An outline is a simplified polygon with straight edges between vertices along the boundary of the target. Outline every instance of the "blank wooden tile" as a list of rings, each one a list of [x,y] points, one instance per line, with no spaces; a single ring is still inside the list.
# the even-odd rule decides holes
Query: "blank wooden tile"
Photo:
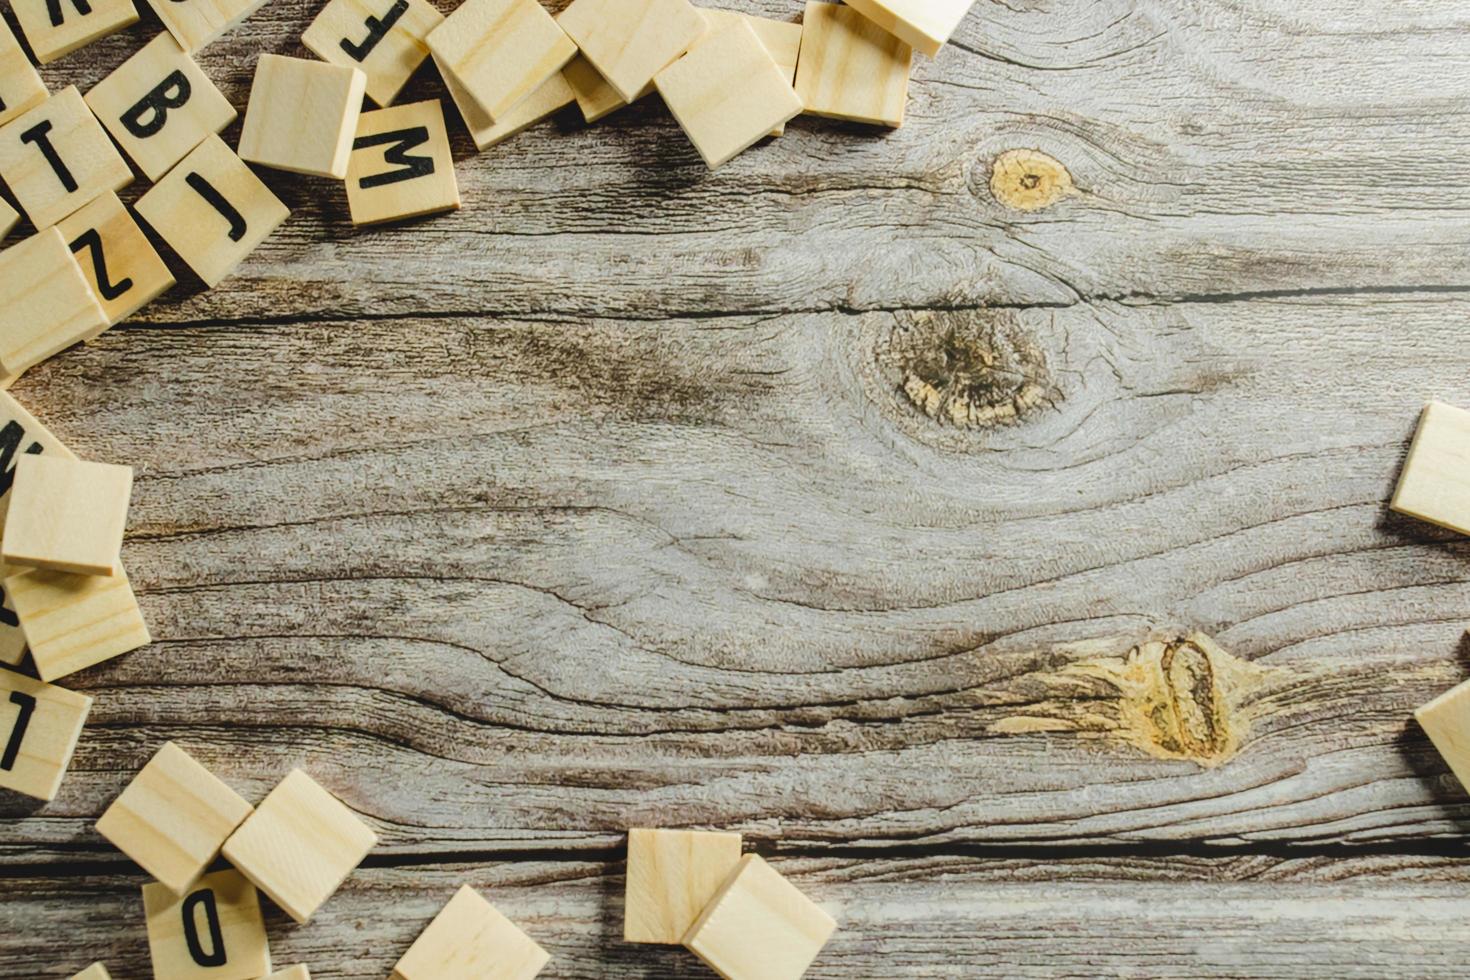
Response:
[[[563,76],[569,86],[586,122],[592,123],[629,104],[607,81],[584,56],[578,55],[563,70]],[[656,92],[651,80],[636,96],[635,102]]]
[[[289,216],[289,210],[219,137],[210,135],[136,203],[137,213],[164,239],[208,286],[217,285]]]
[[[837,926],[832,918],[757,855],[746,855],[685,936],[683,944],[726,980],[757,978],[761,980],[798,980],[810,966]]]
[[[0,19],[0,125],[7,123],[29,109],[45,101],[50,93],[23,49],[6,23]]]
[[[73,975],[69,980],[111,980],[110,974],[102,963],[98,962],[91,965],[79,973]]]
[[[706,37],[734,23],[744,22],[752,28],[790,85],[794,85],[801,43],[802,27],[800,23],[755,16],[734,11],[715,9],[701,9],[711,27]],[[778,136],[784,133],[785,123],[773,128],[771,135]]]
[[[852,8],[836,4],[809,0],[805,8],[796,89],[809,114],[891,127],[901,126],[906,106],[913,49]]]
[[[33,679],[11,670],[0,668],[0,786],[43,800],[54,799],[70,761],[92,701],[91,697]]]
[[[127,209],[113,192],[108,192],[55,226],[68,243],[106,317],[108,326],[119,323],[174,285],[174,277]]]
[[[124,569],[114,576],[83,575],[38,569],[15,574],[5,580],[5,591],[15,610],[39,675],[48,682],[146,645],[152,641]]]
[[[266,0],[150,0],[152,7],[168,30],[186,51],[196,52],[245,20],[263,5]]]
[[[366,225],[455,210],[460,204],[454,167],[440,101],[436,99],[366,112],[360,116],[346,183],[349,208],[354,225]]]
[[[1466,534],[1470,534],[1470,412],[1441,402],[1431,402],[1423,410],[1390,506],[1394,510]]]
[[[162,32],[86,93],[85,101],[116,141],[150,180],[157,181],[207,136],[221,132],[238,116],[232,105],[170,34]]]
[[[17,460],[10,505],[0,545],[0,556],[9,564],[96,576],[116,576],[122,571],[119,557],[132,485],[132,467],[27,453]],[[26,633],[34,649],[35,637]]]
[[[264,53],[259,57],[239,143],[239,156],[248,161],[286,171],[341,180],[346,178],[349,157],[364,94],[366,75],[359,69]]]
[[[11,5],[22,30],[38,62],[47,64],[96,40],[137,22],[140,17],[132,0],[85,0],[81,3],[71,0],[11,0]]]
[[[575,0],[556,20],[578,46],[582,53],[626,102],[632,102],[657,73],[687,51],[705,32],[707,23],[698,10],[686,0]]]
[[[741,837],[738,833],[651,829],[629,830],[625,899],[624,940],[629,942],[680,944],[694,921],[735,869],[741,857]]]
[[[443,73],[444,82],[477,148],[482,151],[511,137],[573,102],[574,94],[563,73],[556,73],[527,98],[503,115],[499,123],[492,121],[462,87],[451,73]]]
[[[108,320],[60,230],[52,226],[0,252],[0,341],[0,371],[7,386],[26,369],[106,328]]]
[[[305,922],[331,896],[377,841],[376,834],[347,807],[300,770],[293,770],[261,803],[224,845],[223,856],[298,922]]]
[[[166,742],[96,822],[96,830],[175,895],[184,895],[206,870],[228,837],[253,810],[243,798],[173,742]]]
[[[896,36],[916,49],[932,57],[939,52],[972,7],[974,0],[845,0],[848,4],[872,20],[889,33]]]
[[[550,959],[549,954],[473,889],[465,884],[452,898],[394,967],[394,980],[528,980],[538,975]]]
[[[262,980],[310,980],[310,974],[308,968],[304,965],[298,964],[271,974]]]
[[[445,19],[436,8],[425,0],[330,0],[303,34],[303,44],[321,59],[333,64],[361,69],[366,75],[366,95],[380,106],[389,106],[429,53],[426,39]]]
[[[160,882],[142,886],[148,943],[155,977],[171,980],[255,980],[271,972],[269,947],[257,890],[243,875],[233,869],[206,874],[182,898]]]
[[[487,116],[496,122],[571,61],[578,49],[537,0],[465,0],[428,38],[427,43],[442,73],[453,74],[462,88],[469,93]]]
[[[666,104],[711,170],[717,168],[801,112],[803,104],[750,25],[739,21],[700,41],[694,49],[655,76],[655,83]]]
[[[0,174],[36,228],[47,228],[109,190],[116,191],[132,182],[133,174],[75,87],[70,85],[0,128]]]

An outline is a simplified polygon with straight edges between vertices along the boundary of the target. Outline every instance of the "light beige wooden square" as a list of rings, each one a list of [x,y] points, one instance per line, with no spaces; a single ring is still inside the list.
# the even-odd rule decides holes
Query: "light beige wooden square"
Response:
[[[9,233],[20,222],[20,214],[4,200],[0,198],[0,239],[4,239]]]
[[[303,43],[310,51],[329,63],[362,69],[366,76],[366,95],[380,106],[389,106],[429,53],[426,39],[445,19],[428,0],[329,0],[303,35]]]
[[[263,5],[266,0],[149,0],[164,25],[186,51],[196,52],[245,20]]]
[[[396,964],[393,975],[396,980],[528,980],[538,975],[550,959],[549,954],[473,889],[465,884],[452,898]]]
[[[366,112],[360,116],[346,183],[349,210],[354,224],[365,225],[409,218],[457,209],[460,203],[453,162],[440,101],[436,99]]]
[[[23,210],[37,228],[47,228],[109,190],[116,191],[132,182],[133,174],[76,88],[70,85],[0,128],[0,175],[17,199]],[[50,147],[56,163],[48,159],[43,144]]]
[[[243,875],[233,869],[204,875],[185,896],[176,895],[161,883],[151,883],[142,887],[148,941],[154,977],[172,980],[254,980],[271,972],[270,952],[257,890]]]
[[[152,641],[124,569],[114,576],[84,575],[38,569],[9,576],[4,587],[15,609],[39,676],[49,682],[148,644]]]
[[[310,974],[308,968],[304,965],[298,964],[271,974],[262,980],[310,980]]]
[[[111,980],[110,974],[102,963],[98,962],[91,965],[79,973],[73,975],[69,980]]]
[[[809,0],[805,7],[801,48],[795,87],[809,114],[891,127],[900,127],[905,113],[913,49],[852,8],[836,4]]]
[[[52,62],[96,40],[137,22],[140,17],[132,0],[87,0],[85,14],[73,0],[11,0],[11,6],[36,59],[43,64]],[[60,14],[60,24],[53,21],[52,10]]]
[[[492,121],[462,87],[453,74],[440,69],[445,84],[477,148],[482,151],[515,135],[573,102],[574,95],[563,72],[556,73],[527,98],[503,115],[499,123]]]
[[[208,286],[217,285],[289,216],[289,210],[218,136],[209,136],[135,204],[137,213],[164,239]],[[216,202],[201,192],[206,187],[220,199]]]
[[[85,101],[116,141],[150,180],[157,181],[208,135],[221,132],[238,116],[232,105],[170,34],[162,32],[86,93]]]
[[[683,944],[723,977],[769,980],[796,980],[803,976],[835,930],[836,921],[758,856],[746,855],[685,936]]]
[[[0,126],[47,99],[49,92],[24,50],[6,23],[0,19]]]
[[[749,24],[737,22],[705,37],[688,53],[655,76],[656,85],[666,104],[711,170],[717,168],[801,112],[803,107],[793,88]]]
[[[378,840],[375,833],[346,806],[300,770],[294,770],[265,798],[223,846],[223,856],[298,922],[305,922],[332,895]]]
[[[0,370],[6,386],[27,369],[62,350],[106,329],[107,319],[60,230],[52,226],[0,252],[0,294],[6,301],[0,304]]]
[[[743,22],[750,25],[790,85],[794,85],[801,43],[802,25],[796,22],[778,20],[722,9],[700,8],[710,25],[710,31],[706,37],[734,23]],[[785,123],[772,129],[771,136],[780,136],[785,132]]]
[[[629,104],[607,81],[585,56],[579,55],[563,69],[563,75],[569,86],[586,122],[592,123]],[[657,91],[651,80],[637,95],[634,101],[638,101]]]
[[[173,742],[166,742],[98,819],[95,829],[173,893],[182,896],[207,869],[228,837],[252,811],[250,804]]]
[[[367,76],[359,69],[264,53],[259,57],[239,143],[239,154],[244,160],[286,171],[341,180],[345,178],[354,135],[362,104]]]
[[[43,800],[53,800],[69,764],[92,701],[91,697],[33,679],[11,670],[0,668],[0,786]]]
[[[174,277],[127,209],[113,192],[108,192],[61,221],[56,227],[66,240],[106,317],[108,326],[117,324],[175,285]],[[95,334],[84,339],[95,339]]]
[[[1470,412],[1441,402],[1431,402],[1424,408],[1390,505],[1393,510],[1466,534],[1470,534]]]
[[[688,50],[705,32],[707,23],[698,10],[686,0],[576,0],[557,17],[558,23],[577,45],[583,54],[625,102],[633,102],[656,74]]]
[[[8,593],[3,587],[3,581],[12,575],[22,572],[21,568],[0,563],[0,664],[16,666],[22,662],[27,648],[25,635],[14,609],[14,605]]]
[[[739,833],[652,829],[629,830],[625,899],[624,939],[630,943],[680,944],[694,921],[734,870],[741,857],[741,837]]]
[[[467,0],[428,36],[427,43],[442,71],[451,72],[489,118],[496,122],[559,71],[577,54],[577,48],[537,0]]]
[[[932,57],[937,54],[963,20],[975,0],[845,0],[848,4],[889,32],[918,50]]]
[[[10,506],[0,544],[0,555],[7,564],[69,572],[86,576],[115,576],[121,574],[120,551],[132,486],[132,467],[27,453],[17,461]],[[34,655],[37,636],[27,631]],[[25,617],[18,603],[17,610],[25,626]]]

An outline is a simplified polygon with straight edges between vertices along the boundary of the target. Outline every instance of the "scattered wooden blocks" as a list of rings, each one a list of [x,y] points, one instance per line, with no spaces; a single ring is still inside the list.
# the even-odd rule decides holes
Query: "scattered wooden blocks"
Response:
[[[186,896],[180,897],[163,884],[155,882],[142,887],[146,926],[154,977],[172,980],[256,980],[272,971],[268,942],[256,888],[236,870],[225,870],[203,876]]]
[[[586,122],[590,124],[629,104],[607,81],[584,56],[578,55],[563,70],[563,76],[571,89]],[[634,102],[654,93],[654,85],[651,80],[637,95]]]
[[[258,61],[239,144],[239,154],[242,159],[286,171],[341,180],[346,178],[348,161],[365,91],[366,76],[360,69],[264,53]]]
[[[174,285],[175,278],[115,193],[109,191],[56,225],[76,257],[86,279],[106,318],[106,325],[116,325]]]
[[[504,114],[498,123],[490,119],[451,73],[442,72],[443,80],[477,148],[482,151],[507,139],[573,102],[574,94],[563,73],[556,73],[527,98]]]
[[[209,287],[217,285],[289,216],[289,210],[218,136],[209,136],[135,204],[138,214],[159,234]]]
[[[43,800],[53,800],[69,764],[92,701],[91,697],[48,684],[7,669],[0,669],[0,786]]]
[[[238,116],[232,105],[170,34],[161,33],[85,94],[85,101],[112,136],[150,180],[157,181],[209,135],[221,132]]]
[[[575,0],[557,17],[557,22],[590,62],[626,103],[635,101],[657,73],[683,54],[704,34],[708,22],[687,0]]]
[[[440,101],[436,99],[366,112],[360,116],[349,164],[346,189],[353,224],[364,225],[409,218],[457,209],[460,203],[454,167]]]
[[[304,45],[324,61],[341,66],[360,68],[366,76],[366,95],[380,106],[391,105],[405,84],[428,55],[427,36],[445,20],[435,7],[426,0],[330,0],[302,36]]]
[[[0,126],[46,100],[49,94],[47,88],[7,24],[0,20]]]
[[[710,35],[736,23],[744,22],[752,28],[790,85],[794,87],[801,43],[802,25],[796,22],[782,21],[722,9],[703,9],[702,12],[710,24]],[[786,128],[784,123],[772,130],[771,136],[781,136]]]
[[[38,229],[47,228],[107,191],[116,191],[132,182],[132,173],[75,87],[70,85],[0,128],[0,175],[15,195],[26,215]]]
[[[0,386],[6,387],[25,370],[71,345],[96,335],[107,327],[107,318],[62,234],[56,227],[50,227],[0,252],[0,293],[6,300],[0,307]]]
[[[529,980],[539,974],[549,960],[549,954],[473,889],[465,884],[459,890],[396,964],[393,974],[394,980]]]
[[[809,114],[892,127],[902,126],[912,62],[912,48],[851,7],[811,0],[806,5],[795,89]]]
[[[750,25],[739,21],[702,40],[687,54],[654,76],[660,95],[711,170],[717,168],[802,112],[803,104]]]
[[[797,980],[805,973],[837,926],[834,920],[762,859],[754,854],[745,856],[684,937],[683,944],[726,980]]]
[[[221,853],[297,922],[305,922],[331,896],[377,841],[376,835],[347,807],[300,770],[293,770],[265,799],[226,842]]]
[[[151,0],[152,6],[164,25],[186,51],[193,52],[199,50],[242,22],[262,6],[265,0]]]
[[[1470,534],[1470,412],[1439,402],[1430,402],[1423,410],[1390,506],[1395,511],[1466,534]]]
[[[37,569],[9,576],[3,584],[12,603],[40,677],[51,681],[149,644],[151,638],[124,570],[113,576],[83,575]]]
[[[57,456],[25,454],[17,462],[10,506],[0,544],[0,555],[7,564],[55,570],[87,576],[116,576],[122,571],[119,557],[132,485],[132,467],[68,459]],[[28,633],[34,652],[35,637]]]
[[[886,31],[931,57],[935,56],[957,28],[973,5],[974,0],[847,0],[848,4],[876,23]]]
[[[137,22],[140,17],[132,0],[12,0],[11,6],[38,62],[47,64],[100,38]]]
[[[111,980],[110,974],[102,963],[98,962],[91,965],[82,971],[72,976],[69,980]]]
[[[496,122],[558,72],[577,54],[577,47],[536,0],[466,0],[426,40],[444,76],[452,75],[491,120]]]
[[[693,923],[735,869],[741,858],[741,836],[737,833],[650,829],[629,830],[625,899],[624,938],[626,942],[680,944]]]

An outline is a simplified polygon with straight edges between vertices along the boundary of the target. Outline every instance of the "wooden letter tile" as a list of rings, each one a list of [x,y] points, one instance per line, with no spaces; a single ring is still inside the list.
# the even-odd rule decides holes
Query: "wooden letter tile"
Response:
[[[262,980],[310,980],[310,974],[308,968],[304,965],[298,964],[271,974]]]
[[[1439,402],[1431,402],[1424,408],[1394,495],[1390,505],[1393,510],[1466,534],[1470,534],[1470,412]]]
[[[575,0],[557,19],[561,27],[576,43],[583,54],[626,103],[635,101],[656,74],[689,49],[705,32],[708,22],[687,0]]]
[[[137,213],[166,241],[208,286],[217,285],[289,216],[289,210],[219,137],[210,135],[135,204]]]
[[[17,461],[10,507],[0,545],[0,555],[6,563],[91,576],[118,576],[122,570],[119,557],[132,485],[132,467],[47,456],[26,454]],[[33,650],[37,638],[28,632]]]
[[[47,88],[7,24],[0,20],[0,125],[5,124],[27,110],[45,101],[49,94]]]
[[[53,800],[69,763],[92,702],[91,697],[35,680],[11,670],[0,668],[0,786],[43,800]]]
[[[239,143],[239,156],[248,161],[291,172],[344,180],[364,94],[366,75],[359,69],[264,53],[259,58]]]
[[[359,119],[346,185],[350,212],[354,224],[365,225],[426,215],[457,209],[460,203],[453,163],[440,101],[436,99],[362,113]]]
[[[4,583],[41,679],[51,681],[148,644],[152,641],[124,570],[113,576],[83,575],[37,569],[10,576]]]
[[[96,822],[96,830],[175,895],[183,895],[205,871],[229,836],[252,811],[251,805],[173,742],[166,742]]]
[[[69,980],[111,980],[110,974],[102,963],[98,962],[91,965],[79,973],[73,975]]]
[[[973,5],[974,0],[847,0],[848,4],[872,20],[884,29],[923,53],[933,57],[949,39]]]
[[[796,90],[810,114],[892,127],[901,126],[905,112],[913,49],[852,8],[836,4],[809,0],[805,8]]]
[[[231,869],[205,875],[182,898],[160,882],[142,886],[148,942],[155,977],[173,980],[255,980],[271,971],[270,953],[257,891],[245,877]]]
[[[5,238],[9,233],[20,221],[20,214],[4,200],[0,198],[0,239]]]
[[[711,25],[709,36],[737,22],[744,22],[754,29],[756,34],[782,73],[783,78],[794,87],[803,27],[800,23],[770,19],[727,10],[713,9],[701,9],[702,13]],[[778,136],[784,133],[785,123],[773,129],[771,135]]]
[[[586,122],[593,123],[628,104],[584,56],[578,55],[563,70],[563,76],[569,86]],[[651,81],[638,93],[635,102],[655,93],[655,85]]]
[[[467,885],[461,887],[394,967],[393,980],[529,980],[539,974],[550,958],[543,949],[472,888]]]
[[[833,919],[757,855],[746,855],[685,936],[683,944],[723,977],[768,980],[797,980],[802,977],[837,927]]]
[[[1470,680],[1457,686],[1417,709],[1414,715],[1451,770],[1465,788],[1470,788]]]
[[[109,190],[116,191],[132,182],[133,174],[74,86],[62,90],[0,128],[0,174],[36,228],[47,228]]]
[[[661,71],[654,79],[660,94],[711,170],[718,167],[803,111],[802,102],[750,25],[739,21],[700,41],[688,54]]]
[[[556,73],[527,98],[503,115],[498,123],[490,119],[462,87],[452,73],[441,72],[445,84],[477,148],[482,151],[511,137],[573,102],[574,94],[563,73]]]
[[[704,908],[735,869],[741,857],[741,836],[737,833],[644,829],[633,829],[629,831],[625,901],[624,938],[626,942],[679,944]]]
[[[68,243],[105,315],[109,326],[119,323],[174,285],[174,277],[126,208],[113,192],[109,191],[62,221],[56,226]]]
[[[7,591],[0,584],[0,664],[16,666],[22,662],[27,648],[25,635],[14,609],[14,605]],[[0,583],[25,569],[0,563]]]
[[[298,922],[305,922],[331,896],[377,841],[376,834],[347,807],[300,770],[294,770],[267,796],[222,847],[225,858]]]
[[[323,60],[336,65],[360,68],[367,76],[366,95],[380,106],[389,106],[429,53],[425,40],[445,19],[428,0],[330,0],[303,35],[303,45]]]
[[[107,318],[61,232],[53,226],[0,252],[0,326],[0,371],[6,386],[25,370],[60,351],[106,329]]]
[[[467,0],[429,35],[427,42],[443,75],[452,75],[491,120],[497,121],[565,66],[577,52],[577,48],[537,0]]]
[[[38,61],[43,64],[49,63],[98,39],[137,22],[140,17],[132,0],[12,0],[11,5],[22,30]]]
[[[209,135],[223,131],[238,116],[232,105],[170,34],[161,33],[90,90],[84,99],[112,136],[150,180],[157,181]]]
[[[164,25],[186,51],[198,51],[249,17],[263,4],[266,0],[151,0],[152,6]]]

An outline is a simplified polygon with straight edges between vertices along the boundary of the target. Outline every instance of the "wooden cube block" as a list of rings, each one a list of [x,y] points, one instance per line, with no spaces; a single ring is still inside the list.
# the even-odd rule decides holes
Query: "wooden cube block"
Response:
[[[796,22],[782,21],[722,9],[702,9],[702,13],[711,26],[706,37],[737,22],[744,22],[752,28],[790,85],[794,86],[801,42],[802,25]],[[785,123],[772,129],[771,135],[778,136],[784,133]]]
[[[239,144],[239,154],[244,160],[286,171],[341,180],[346,178],[349,157],[365,91],[366,75],[359,69],[264,53],[259,58]]]
[[[1466,534],[1470,534],[1470,412],[1441,402],[1430,402],[1423,410],[1390,506],[1395,511]]]
[[[0,126],[47,99],[49,92],[30,60],[7,24],[0,20]]]
[[[111,980],[110,974],[102,963],[98,962],[91,965],[82,971],[72,976],[69,980]]]
[[[127,209],[113,192],[109,191],[56,225],[68,244],[105,315],[107,325],[117,324],[173,286],[174,277]],[[83,339],[94,339],[95,334]]]
[[[122,571],[119,557],[132,485],[132,467],[29,454],[17,460],[11,503],[0,544],[0,557],[9,564],[96,576],[116,576]],[[28,632],[33,651],[37,637]]]
[[[298,964],[271,974],[262,980],[310,980],[310,976],[308,968],[304,965]]]
[[[183,895],[205,872],[231,833],[254,809],[246,801],[173,742],[166,742],[96,822],[96,830],[175,895]]]
[[[394,967],[394,980],[529,980],[539,974],[549,960],[549,954],[473,889],[467,885],[461,887]]]
[[[562,74],[569,86],[586,122],[590,124],[629,104],[607,81],[585,56],[579,55],[564,68]],[[637,95],[634,101],[638,101],[656,92],[651,80]]]
[[[70,346],[106,329],[107,318],[61,232],[52,226],[0,252],[0,326],[0,372],[6,386],[27,369]]]
[[[208,286],[216,286],[289,216],[289,210],[218,136],[208,136],[180,164],[137,201],[136,210]]]
[[[700,41],[691,51],[655,76],[655,83],[661,96],[708,166],[714,170],[802,112],[802,102],[750,25],[739,21]]]
[[[22,30],[38,62],[47,64],[98,39],[137,22],[140,17],[132,0],[12,0],[11,5]]]
[[[266,0],[151,0],[152,6],[167,29],[187,52],[196,52],[245,20],[263,5]]]
[[[146,176],[156,182],[209,135],[222,132],[238,116],[232,105],[170,34],[161,33],[95,86],[85,96],[86,103]]]
[[[537,0],[466,0],[426,40],[443,75],[452,74],[490,119],[496,122],[558,72],[577,54],[577,48]]]
[[[4,580],[5,591],[12,602],[39,675],[49,682],[151,643],[151,638],[124,570],[113,576],[83,575],[37,569],[17,573]]]
[[[872,20],[889,33],[896,36],[917,50],[933,57],[949,39],[973,5],[974,0],[847,0],[848,4]]]
[[[271,972],[269,947],[257,891],[243,875],[233,869],[204,875],[182,898],[160,882],[142,886],[148,942],[155,977],[171,980],[255,980]]]
[[[39,230],[49,227],[109,190],[116,191],[132,182],[132,173],[75,87],[70,85],[0,128],[0,175],[15,195],[22,209]]]
[[[54,799],[71,758],[92,702],[91,697],[33,679],[11,670],[0,668],[0,786],[43,800]]]
[[[333,64],[361,69],[366,76],[366,95],[380,106],[389,106],[429,53],[426,39],[445,19],[428,0],[330,0],[302,36],[303,44],[321,59]]]
[[[557,17],[558,23],[577,45],[583,54],[625,102],[633,102],[656,74],[687,51],[706,31],[707,23],[698,10],[686,0],[576,0]]]
[[[1470,680],[1453,688],[1416,710],[1415,717],[1463,787],[1470,789]]]
[[[810,0],[805,7],[796,90],[810,114],[898,128],[902,123],[906,104],[913,49],[849,6]]]
[[[298,922],[305,922],[331,896],[377,841],[376,834],[347,807],[300,770],[294,770],[267,796],[222,847],[225,858]]]
[[[347,198],[353,223],[363,225],[409,218],[457,209],[460,203],[452,157],[440,102],[436,99],[366,112],[360,116],[347,176]]]
[[[684,938],[684,945],[722,977],[770,980],[797,980],[802,977],[837,927],[834,920],[762,859],[754,854],[742,857],[736,869],[700,915]]]
[[[735,869],[741,857],[741,836],[737,833],[650,829],[629,830],[625,899],[624,940],[630,943],[680,944],[692,924]]]
[[[527,98],[503,115],[498,123],[490,119],[462,87],[453,74],[447,73],[441,73],[446,86],[477,148],[482,151],[511,137],[573,102],[574,94],[563,73],[556,73]]]

